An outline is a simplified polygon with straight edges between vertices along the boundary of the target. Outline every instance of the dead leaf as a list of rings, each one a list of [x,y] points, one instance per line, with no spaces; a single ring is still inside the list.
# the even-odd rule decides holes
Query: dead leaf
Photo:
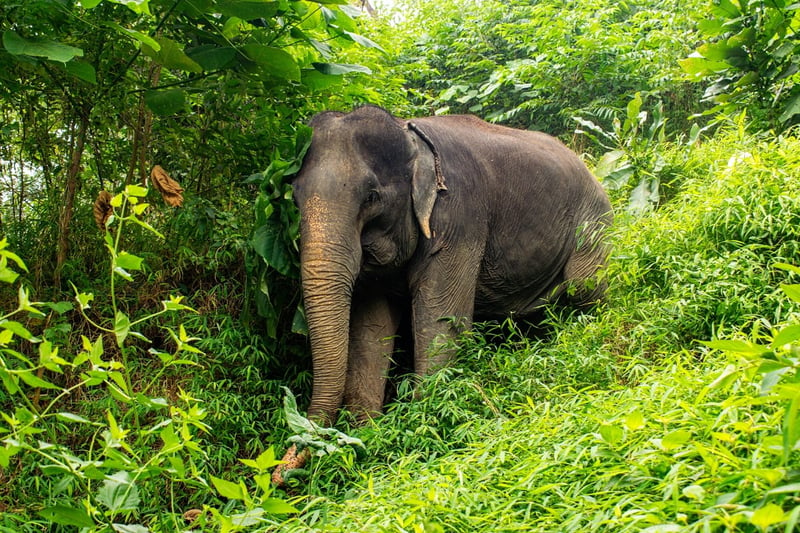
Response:
[[[103,189],[99,194],[93,206],[93,210],[94,218],[100,230],[105,230],[107,221],[112,214],[113,210],[110,202],[112,198],[111,194]]]
[[[177,181],[173,180],[167,172],[159,165],[155,165],[151,172],[151,180],[156,189],[161,193],[164,200],[170,207],[182,207],[183,199],[182,193],[184,190]]]

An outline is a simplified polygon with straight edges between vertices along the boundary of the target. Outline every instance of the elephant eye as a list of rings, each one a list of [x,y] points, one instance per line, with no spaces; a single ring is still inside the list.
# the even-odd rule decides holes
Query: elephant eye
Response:
[[[371,205],[380,201],[380,196],[378,192],[374,190],[370,190],[367,195],[365,202],[364,200],[365,205]]]

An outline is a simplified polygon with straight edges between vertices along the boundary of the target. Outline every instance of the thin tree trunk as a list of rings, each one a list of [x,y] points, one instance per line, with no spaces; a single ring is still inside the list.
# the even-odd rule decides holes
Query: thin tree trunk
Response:
[[[58,238],[56,258],[56,265],[54,273],[54,285],[56,289],[61,289],[61,273],[69,253],[70,228],[74,212],[75,197],[77,193],[81,162],[87,134],[90,110],[87,108],[78,110],[79,120],[78,129],[75,134],[70,161],[65,183],[62,208],[58,222]]]

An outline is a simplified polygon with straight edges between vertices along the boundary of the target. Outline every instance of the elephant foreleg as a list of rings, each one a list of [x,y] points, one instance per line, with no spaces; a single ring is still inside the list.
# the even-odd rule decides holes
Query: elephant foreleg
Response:
[[[452,358],[456,348],[453,341],[462,332],[470,327],[473,315],[476,285],[479,267],[479,263],[474,259],[479,255],[472,252],[459,256],[440,253],[423,272],[416,276],[417,280],[416,287],[412,294],[412,305],[415,352],[414,356],[415,372],[421,376],[426,376],[445,366]]]
[[[350,347],[344,399],[345,407],[355,414],[360,423],[370,417],[381,413],[383,404],[387,376],[394,347],[394,342],[400,319],[400,311],[384,296],[374,296],[362,291],[354,294],[350,326]]]

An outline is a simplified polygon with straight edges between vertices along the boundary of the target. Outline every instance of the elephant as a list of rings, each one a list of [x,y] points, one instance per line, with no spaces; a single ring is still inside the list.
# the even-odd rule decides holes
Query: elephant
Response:
[[[454,339],[476,319],[531,316],[549,302],[586,306],[601,299],[607,285],[596,274],[606,261],[609,249],[603,236],[612,219],[611,205],[603,188],[577,155],[549,134],[494,125],[469,115],[439,116],[401,120],[380,107],[367,105],[346,113],[326,111],[311,118],[312,141],[293,183],[294,198],[301,214],[300,235],[301,282],[312,356],[313,388],[308,416],[321,424],[331,423],[342,405],[362,419],[381,413],[387,376],[398,327],[404,314],[410,313],[414,372],[423,377],[447,365],[454,353]]]

